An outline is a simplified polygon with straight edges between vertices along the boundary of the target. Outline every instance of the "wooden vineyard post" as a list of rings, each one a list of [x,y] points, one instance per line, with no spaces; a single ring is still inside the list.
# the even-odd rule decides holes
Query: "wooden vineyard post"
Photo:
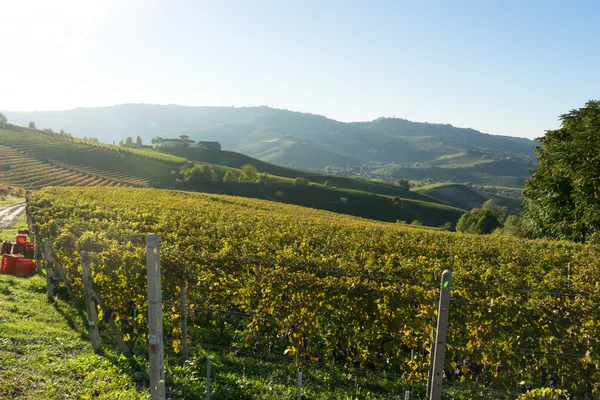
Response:
[[[98,354],[101,350],[100,341],[98,329],[97,314],[95,305],[92,299],[92,295],[91,291],[92,281],[91,272],[89,264],[89,257],[87,251],[81,251],[80,258],[82,269],[82,277],[84,289],[85,300],[88,317],[88,327],[93,350]]]
[[[112,315],[110,315],[104,320],[107,321],[116,340],[118,345],[122,352],[125,356],[130,357],[131,355],[131,351],[125,342],[121,333],[119,329],[114,320]],[[101,296],[99,291],[94,283],[92,278],[90,278],[90,285],[92,294],[98,304],[105,315],[105,316],[110,313],[112,314],[112,312],[106,304]]]
[[[426,392],[426,399],[429,399],[431,388],[432,377],[433,369],[433,365],[435,357],[435,337],[436,335],[435,330],[432,333],[432,342],[430,346],[430,356],[429,361],[430,359],[428,370],[428,374]],[[434,282],[437,288],[437,282],[439,274],[438,270],[434,270]],[[439,305],[438,302],[434,302],[433,306],[437,310]]]
[[[297,400],[301,400],[302,396],[302,373],[300,370],[297,375]]]
[[[445,270],[442,275],[440,294],[440,299],[438,309],[438,316],[433,365],[432,379],[430,395],[430,400],[440,400],[442,392],[443,374],[448,317],[449,313],[450,298],[451,282],[452,274],[450,270]]]
[[[182,361],[185,362],[188,358],[188,349],[187,326],[187,302],[186,295],[187,297],[186,288],[186,281],[185,276],[181,278],[180,287],[181,311],[182,321],[181,319],[182,339]]]
[[[45,249],[45,261],[46,273],[47,295],[47,299],[50,303],[54,301],[53,294],[53,277],[51,265],[51,256],[52,250],[50,240],[46,238],[44,245]]]
[[[41,273],[42,269],[41,255],[42,255],[41,251],[41,247],[42,245],[40,236],[36,231],[35,236],[35,248],[36,268],[38,273]]]
[[[148,337],[150,360],[150,394],[152,400],[165,400],[164,381],[164,358],[163,337],[162,314],[161,273],[160,263],[159,238],[157,234],[152,233],[147,235],[146,242],[148,298],[148,317],[149,333]]]
[[[426,392],[426,399],[429,399],[430,392],[431,388],[432,374],[433,370],[433,364],[435,357],[435,344],[432,340],[432,342],[430,346],[430,360],[428,370],[428,376]],[[434,335],[435,337],[435,332]]]
[[[80,303],[78,299],[74,294],[72,287],[67,278],[66,272],[62,266],[61,261],[55,258],[53,260],[54,269],[60,279],[62,280],[66,287],[70,297],[73,301],[76,307],[80,307]]]
[[[211,360],[209,355],[207,358],[207,372],[206,391],[206,400],[210,400],[210,396],[211,376]]]

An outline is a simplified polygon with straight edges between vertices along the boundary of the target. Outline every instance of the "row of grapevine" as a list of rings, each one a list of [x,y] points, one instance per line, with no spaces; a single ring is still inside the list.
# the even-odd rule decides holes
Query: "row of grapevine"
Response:
[[[211,343],[244,351],[264,351],[300,362],[382,371],[417,385],[427,379],[427,363],[436,314],[433,304],[437,297],[434,272],[451,269],[454,277],[448,337],[445,374],[449,385],[471,387],[480,386],[503,393],[513,393],[521,387],[560,386],[576,397],[600,395],[600,335],[600,288],[594,281],[600,269],[600,250],[596,247],[563,242],[533,241],[459,234],[368,221],[332,213],[244,198],[143,189],[47,188],[32,195],[30,207],[39,233],[53,241],[56,253],[74,283],[74,290],[82,292],[77,253],[83,249],[90,253],[97,283],[103,288],[108,305],[119,316],[129,337],[138,337],[145,324],[145,266],[144,239],[147,232],[157,232],[162,239],[163,295],[167,303],[177,304],[181,277],[188,281],[188,312],[202,328],[190,333],[192,343]],[[172,332],[171,344],[177,352],[181,346],[178,307],[166,308],[165,329]],[[138,319],[135,324],[124,322],[135,313]]]
[[[104,145],[94,145],[87,142],[66,137],[62,135],[22,128],[13,127],[15,129],[2,129],[0,136],[0,145],[8,146],[22,151],[41,161],[50,161],[65,168],[78,170],[86,173],[124,182],[130,186],[147,186],[154,182],[165,185],[174,180],[171,174],[171,170],[179,170],[180,166],[186,162],[184,159],[168,156],[164,157],[159,152],[126,150],[122,151],[119,147]],[[156,153],[160,156],[147,156],[151,153]]]
[[[120,182],[116,180],[62,167],[48,163],[44,163],[33,157],[28,154],[8,146],[0,145],[0,154],[2,154],[2,164],[0,164],[0,182],[30,190],[34,190],[39,189],[45,186],[85,186],[89,185],[102,186],[122,184],[127,186],[127,182]]]

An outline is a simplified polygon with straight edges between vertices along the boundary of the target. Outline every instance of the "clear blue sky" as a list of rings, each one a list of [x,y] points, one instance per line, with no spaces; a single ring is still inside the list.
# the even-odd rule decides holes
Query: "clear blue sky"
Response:
[[[53,110],[87,106],[102,106],[134,102],[195,105],[266,105],[321,114],[343,121],[369,120],[382,116],[395,116],[417,121],[448,123],[492,133],[529,137],[541,136],[545,130],[557,128],[559,115],[600,96],[600,1],[360,1],[152,1],[148,0],[64,1],[0,0],[2,59],[0,74],[0,110]]]

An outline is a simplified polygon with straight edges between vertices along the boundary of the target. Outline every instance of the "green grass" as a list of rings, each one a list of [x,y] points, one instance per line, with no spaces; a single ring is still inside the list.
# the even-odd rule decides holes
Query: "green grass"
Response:
[[[480,207],[485,201],[492,199],[498,206],[506,206],[510,213],[518,213],[522,207],[522,202],[521,200],[483,191],[463,184],[443,183],[433,184],[415,188],[413,190],[444,201],[451,205],[465,210],[469,210],[476,207]]]
[[[23,198],[11,196],[0,196],[0,210],[3,208],[20,203],[24,202],[26,200]]]
[[[0,274],[0,394],[0,398],[42,399],[147,399],[147,354],[139,347],[133,359],[129,360],[119,354],[109,345],[103,343],[103,353],[99,356],[92,351],[84,324],[85,314],[73,307],[63,291],[58,291],[56,304],[49,304],[46,300],[45,277],[38,275],[23,278]],[[173,399],[203,399],[205,395],[207,355],[211,357],[211,391],[213,399],[270,399],[295,398],[297,369],[294,363],[273,360],[220,351],[211,351],[192,345],[193,358],[184,363],[167,347],[165,364],[168,396]],[[351,398],[355,385],[354,378],[341,369],[303,366],[305,398],[326,400]],[[357,376],[357,393],[361,399],[391,398],[385,393],[403,393],[404,386],[398,379],[364,374]],[[107,332],[103,332],[102,342],[109,341]]]
[[[49,304],[46,300],[45,278],[38,275],[30,277],[17,277],[0,274],[0,398],[41,399],[141,399],[146,398],[146,388],[138,389],[134,381],[128,373],[130,369],[127,362],[121,359],[110,348],[106,348],[104,357],[94,354],[88,341],[83,322],[86,318],[68,303],[60,299],[54,304]]]
[[[6,229],[0,230],[0,242],[6,240],[14,242],[15,241],[18,230],[22,230],[27,229],[27,222],[25,213],[22,213],[17,219],[14,225]]]
[[[492,161],[489,157],[489,154],[485,159],[486,154],[481,152],[470,151],[454,154],[441,156],[436,159],[426,162],[427,165],[434,166],[442,166],[447,168],[466,167],[472,167],[478,164],[488,163]]]
[[[428,191],[432,189],[447,187],[452,187],[462,185],[460,186],[464,186],[464,185],[456,183],[450,182],[441,182],[443,183],[438,183],[425,185],[416,187],[412,189],[413,191],[418,192],[422,192],[426,193]]]
[[[128,359],[119,355],[111,344],[109,333],[101,325],[102,355],[97,355],[92,351],[85,325],[86,318],[84,312],[75,308],[64,289],[57,289],[55,305],[46,301],[45,277],[38,275],[28,277],[0,276],[0,398],[42,399],[147,399],[147,352],[138,345],[134,358]],[[203,399],[206,392],[206,358],[211,356],[211,391],[213,399],[295,399],[297,369],[294,363],[221,351],[209,350],[193,344],[190,352],[195,356],[184,363],[167,346],[165,366],[169,399]],[[356,379],[344,369],[303,365],[303,385],[305,398],[325,400],[350,398],[356,389],[358,399],[403,398],[405,384],[395,377],[374,376],[363,372]],[[398,393],[397,397],[390,397],[390,393]]]

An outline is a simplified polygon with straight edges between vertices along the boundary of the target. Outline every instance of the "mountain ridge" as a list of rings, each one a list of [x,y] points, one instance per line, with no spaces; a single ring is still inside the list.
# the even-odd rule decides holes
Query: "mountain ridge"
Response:
[[[354,122],[342,122],[321,115],[273,108],[265,106],[251,107],[184,106],[174,105],[125,104],[116,106],[82,108],[60,111],[4,112],[12,124],[24,125],[35,120],[37,128],[63,129],[78,137],[97,137],[101,142],[117,143],[129,136],[134,138],[139,135],[146,144],[154,137],[174,137],[185,134],[196,140],[218,140],[225,149],[236,151],[276,164],[311,170],[323,170],[326,166],[343,167],[373,163],[392,163],[410,166],[415,163],[424,163],[468,151],[484,152],[493,158],[508,157],[533,158],[533,149],[535,142],[529,139],[483,133],[471,128],[458,128],[449,124],[414,122],[400,118],[379,118],[372,121]]]

